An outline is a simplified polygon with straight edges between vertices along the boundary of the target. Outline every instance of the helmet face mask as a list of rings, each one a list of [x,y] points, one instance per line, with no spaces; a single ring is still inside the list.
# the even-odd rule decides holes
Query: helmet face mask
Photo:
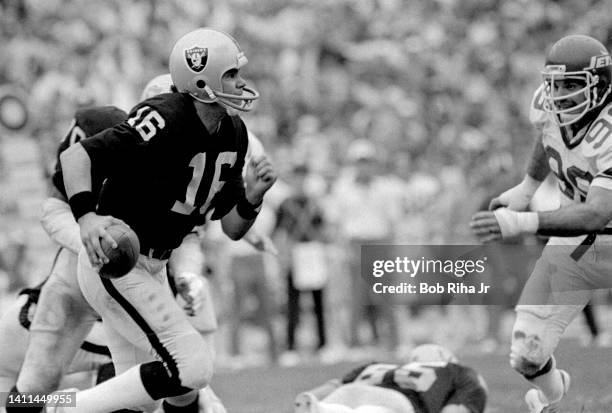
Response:
[[[595,107],[597,91],[596,87],[598,81],[597,76],[593,76],[590,72],[583,71],[575,72],[560,72],[553,69],[543,71],[543,75],[545,84],[544,93],[544,109],[549,112],[554,114],[557,122],[559,126],[566,126],[575,123]],[[584,85],[580,88],[563,94],[558,93],[557,89],[566,89],[565,84],[572,83]],[[559,84],[563,85],[561,88]]]
[[[566,126],[574,124],[583,118],[586,114],[602,105],[608,97],[612,87],[611,83],[612,75],[612,60],[606,48],[598,41],[592,37],[580,35],[571,35],[561,39],[553,45],[546,58],[545,68],[542,72],[544,83],[544,110],[555,115],[554,118],[559,126]]]
[[[229,70],[238,70],[246,65],[248,60],[236,41],[228,34],[214,29],[202,28],[191,32],[180,38],[175,44],[171,53],[169,65],[173,83],[179,92],[187,92],[196,100],[205,103],[218,103],[227,109],[233,109],[241,111],[248,111],[252,109],[253,103],[259,96],[258,92],[244,85],[241,89],[241,94],[231,93],[223,90],[222,78]]]

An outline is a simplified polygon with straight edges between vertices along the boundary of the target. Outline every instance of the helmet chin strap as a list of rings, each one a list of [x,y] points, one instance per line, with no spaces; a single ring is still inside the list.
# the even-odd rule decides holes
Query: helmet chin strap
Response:
[[[228,94],[220,92],[215,92],[217,99],[215,100],[225,107],[229,109],[230,108],[243,112],[247,112],[251,110],[253,106],[253,102],[260,97],[259,93],[253,89],[246,87],[242,89],[247,95],[236,95]],[[236,103],[233,101],[238,101],[241,103]]]
[[[226,93],[212,91],[214,98],[210,99],[206,99],[199,97],[193,93],[190,94],[192,98],[203,103],[217,103],[227,110],[230,115],[235,115],[239,113],[236,111],[247,112],[251,110],[253,101],[259,98],[259,93],[252,89],[246,87],[242,90],[249,95],[238,95],[224,94]],[[241,101],[239,103],[233,102],[233,100]]]

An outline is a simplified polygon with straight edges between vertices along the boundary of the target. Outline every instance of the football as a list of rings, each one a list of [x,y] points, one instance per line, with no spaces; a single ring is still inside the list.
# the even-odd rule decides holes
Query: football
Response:
[[[134,231],[125,225],[121,224],[115,224],[106,228],[106,230],[118,244],[117,248],[113,249],[110,243],[104,239],[101,239],[101,245],[105,255],[109,258],[109,262],[101,267],[99,273],[102,277],[109,278],[118,278],[123,276],[133,269],[137,262],[140,251],[140,245],[138,237]]]

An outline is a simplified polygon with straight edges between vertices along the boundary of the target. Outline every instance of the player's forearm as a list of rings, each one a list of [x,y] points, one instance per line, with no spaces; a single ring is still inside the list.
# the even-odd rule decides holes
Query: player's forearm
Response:
[[[54,197],[50,197],[43,202],[41,221],[42,227],[52,239],[60,245],[68,249],[74,253],[78,254],[82,246],[79,226],[76,221],[67,202]]]
[[[532,151],[526,170],[526,175],[525,180],[533,184],[537,184],[537,187],[547,177],[550,172],[547,156],[543,145],[541,139],[537,139]]]
[[[241,198],[228,214],[221,219],[222,227],[223,231],[230,239],[235,240],[241,239],[249,230],[253,224],[262,206],[263,198],[263,194],[254,201],[248,197],[248,192],[245,197]]]
[[[538,212],[538,234],[552,236],[576,236],[598,231],[604,228],[610,220],[610,216],[600,209],[592,205],[586,203],[570,205],[554,211]]]
[[[237,211],[237,207],[234,207],[230,212],[221,219],[221,223],[223,231],[230,239],[234,240],[238,240],[242,238],[249,230],[255,221],[255,218],[251,219],[246,219],[241,216]]]
[[[74,195],[81,192],[92,190],[91,175],[91,161],[89,156],[81,144],[75,144],[64,151],[60,156],[60,160],[62,167],[64,183],[69,200]]]

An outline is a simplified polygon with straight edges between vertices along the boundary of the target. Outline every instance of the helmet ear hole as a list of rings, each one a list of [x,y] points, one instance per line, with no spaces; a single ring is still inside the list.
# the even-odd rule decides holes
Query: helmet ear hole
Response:
[[[204,89],[206,86],[206,82],[203,80],[202,79],[198,79],[196,82],[196,86],[200,89]]]

